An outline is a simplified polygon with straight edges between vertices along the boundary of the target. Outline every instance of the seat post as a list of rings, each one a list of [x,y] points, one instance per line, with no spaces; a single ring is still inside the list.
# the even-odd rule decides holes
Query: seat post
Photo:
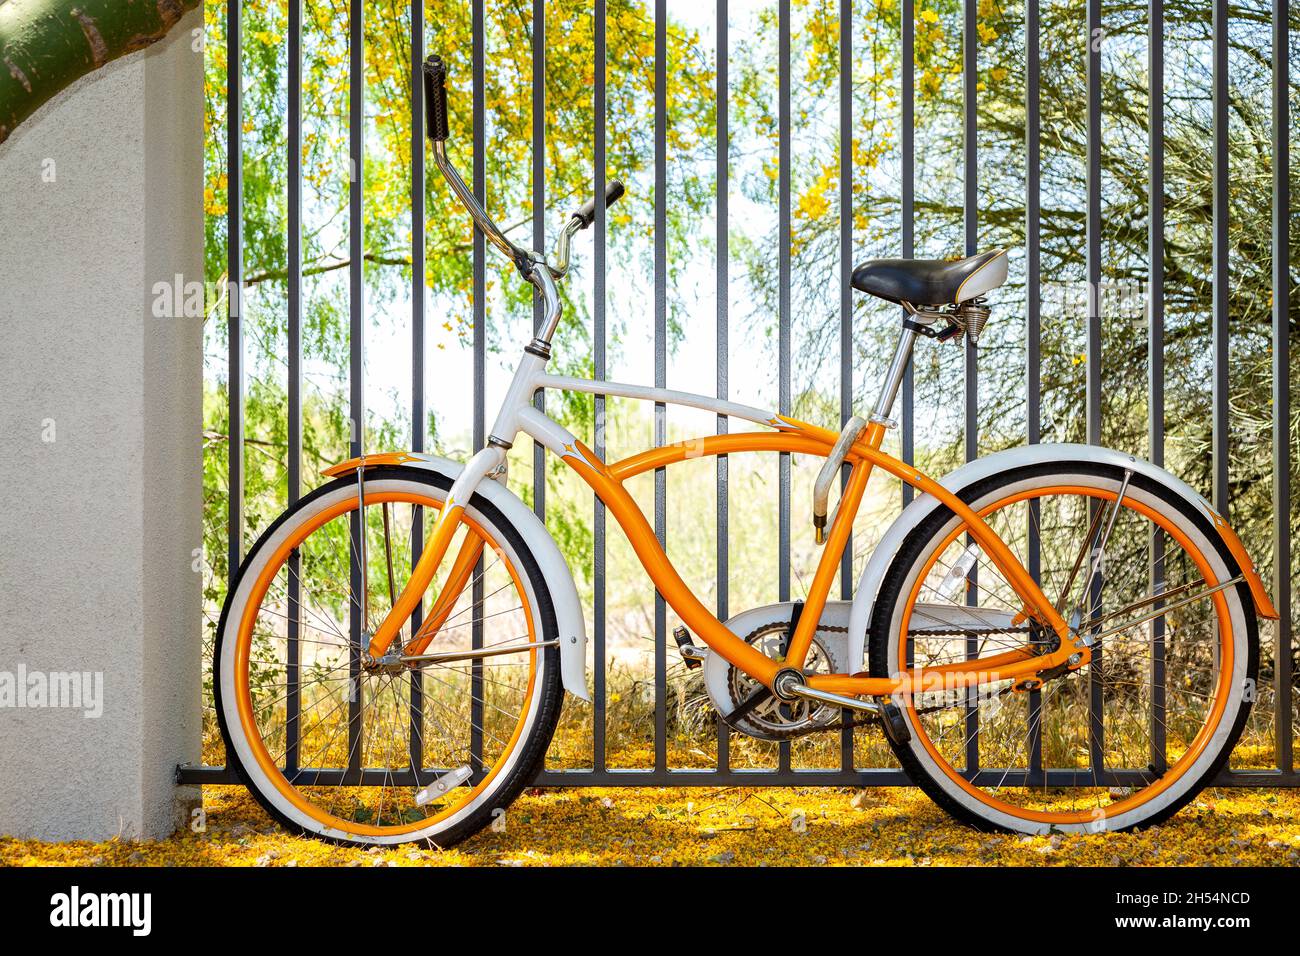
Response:
[[[904,322],[895,351],[887,372],[876,405],[868,421],[894,428],[897,424],[890,415],[908,365],[910,360],[917,333],[909,323]]]

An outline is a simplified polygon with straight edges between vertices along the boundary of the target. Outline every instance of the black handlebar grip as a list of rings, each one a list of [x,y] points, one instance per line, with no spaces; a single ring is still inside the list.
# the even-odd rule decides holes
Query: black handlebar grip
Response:
[[[612,179],[607,184],[605,194],[605,207],[607,208],[624,195],[626,189],[619,179]],[[591,225],[595,217],[595,199],[594,197],[573,214],[575,218],[579,219],[584,229]]]
[[[440,56],[430,55],[423,65],[427,122],[427,134],[430,140],[437,142],[445,142],[449,136],[446,82],[447,72],[446,65]]]

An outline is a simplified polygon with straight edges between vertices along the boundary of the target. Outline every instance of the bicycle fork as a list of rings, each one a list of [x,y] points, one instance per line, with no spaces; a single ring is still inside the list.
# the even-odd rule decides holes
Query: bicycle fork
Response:
[[[447,554],[460,524],[465,502],[470,501],[480,482],[491,475],[503,473],[506,449],[494,444],[476,453],[453,483],[427,542],[406,583],[389,612],[372,635],[367,650],[367,658],[371,661],[384,660],[402,628],[415,611]],[[411,655],[421,654],[450,614],[481,555],[485,542],[472,528],[467,528],[467,535],[455,558],[446,583],[429,614],[404,651]]]

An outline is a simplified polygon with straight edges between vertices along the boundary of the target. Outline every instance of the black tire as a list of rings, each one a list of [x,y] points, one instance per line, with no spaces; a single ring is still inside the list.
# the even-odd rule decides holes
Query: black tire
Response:
[[[869,669],[872,677],[889,677],[892,623],[906,582],[932,542],[956,517],[950,509],[939,505],[907,537],[882,581],[868,629]],[[909,778],[952,817],[978,830],[989,832],[1034,832],[997,824],[957,801],[915,754],[910,742],[899,743],[889,740],[890,746]],[[1044,476],[1085,474],[1120,482],[1124,469],[1090,462],[1062,461],[1020,467],[990,476],[960,491],[959,498],[970,505],[1013,483]],[[1232,727],[1213,759],[1179,798],[1135,822],[1104,829],[1118,831],[1139,829],[1162,823],[1188,803],[1223,770],[1244,729],[1250,710],[1250,699],[1244,695],[1235,715],[1224,715]],[[1232,577],[1240,574],[1240,567],[1208,519],[1181,496],[1145,476],[1135,473],[1129,486],[1150,493],[1194,525],[1213,546]],[[1259,652],[1257,623],[1254,604],[1248,585],[1244,581],[1232,589],[1241,607],[1245,621],[1247,681],[1257,680]]]
[[[319,833],[290,818],[275,805],[240,760],[226,718],[222,689],[222,661],[230,610],[246,572],[276,531],[322,498],[356,485],[355,474],[334,480],[303,497],[265,530],[243,561],[230,586],[219,621],[213,660],[214,700],[228,762],[268,814],[289,831],[339,845],[423,843],[446,849],[481,831],[521,793],[541,769],[560,716],[563,697],[558,646],[549,646],[542,651],[543,663],[536,715],[510,771],[491,785],[490,796],[464,818],[431,837],[422,834],[398,841],[370,841],[360,838],[340,838]],[[526,575],[541,625],[541,640],[552,641],[559,639],[554,606],[542,572],[522,536],[490,501],[476,493],[468,505],[508,544],[519,560],[519,570]],[[391,479],[421,483],[446,494],[453,480],[437,472],[419,468],[375,467],[366,472],[366,484]]]

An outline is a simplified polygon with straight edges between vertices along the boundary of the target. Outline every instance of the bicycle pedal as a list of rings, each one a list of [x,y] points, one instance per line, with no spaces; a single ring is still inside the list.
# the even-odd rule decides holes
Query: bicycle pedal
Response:
[[[880,718],[883,729],[890,742],[897,746],[906,745],[911,739],[911,733],[900,709],[895,704],[887,703],[880,708]]]
[[[673,629],[673,636],[677,644],[685,665],[689,670],[698,669],[707,654],[707,649],[698,647],[693,644],[688,630],[684,626],[680,625]]]

